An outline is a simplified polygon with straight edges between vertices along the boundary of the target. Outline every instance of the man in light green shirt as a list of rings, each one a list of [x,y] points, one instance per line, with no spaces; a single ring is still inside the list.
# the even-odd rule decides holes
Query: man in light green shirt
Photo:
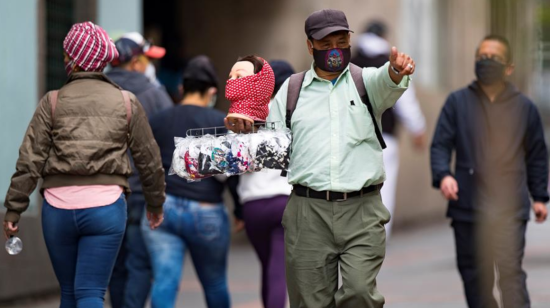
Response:
[[[289,175],[289,183],[302,185],[318,191],[352,192],[357,191],[364,187],[382,183],[385,179],[384,167],[382,157],[382,149],[375,133],[374,126],[366,105],[362,103],[348,67],[337,77],[334,84],[329,80],[320,77],[315,71],[315,63],[305,75],[296,109],[292,116],[291,126],[293,137],[293,147]],[[363,70],[363,79],[379,125],[382,114],[386,109],[391,108],[406,89],[408,78],[406,78],[397,85],[391,79],[388,72],[389,63],[380,69],[370,68]],[[285,123],[288,88],[289,79],[283,85],[272,103],[268,121]]]
[[[285,228],[286,274],[291,308],[378,308],[384,306],[384,297],[376,290],[376,277],[381,267],[385,254],[385,225],[391,216],[382,203],[379,190],[385,179],[381,144],[375,132],[375,125],[366,105],[361,100],[350,71],[350,30],[344,13],[336,10],[322,10],[309,15],[305,25],[309,53],[314,57],[314,63],[304,76],[296,106],[290,121],[293,138],[288,181],[293,185],[293,191],[284,214],[282,223]],[[393,106],[407,87],[415,66],[414,61],[393,47],[388,64],[378,69],[373,68],[363,69],[362,76],[378,127],[383,112]],[[271,106],[268,121],[285,123],[287,111],[287,100],[289,80],[280,89]],[[241,122],[232,126],[226,121],[228,128],[235,131],[250,131],[249,123]],[[339,265],[342,273],[342,287],[337,290]]]

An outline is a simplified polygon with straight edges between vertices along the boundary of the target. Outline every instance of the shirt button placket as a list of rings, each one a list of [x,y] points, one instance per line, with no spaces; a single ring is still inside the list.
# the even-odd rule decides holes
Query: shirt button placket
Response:
[[[330,163],[331,169],[330,175],[331,181],[331,185],[332,189],[336,189],[339,185],[338,180],[339,169],[338,171],[339,164],[338,162],[339,152],[339,141],[338,139],[340,126],[339,125],[338,101],[334,87],[330,83],[331,89],[329,98],[329,102],[331,117],[330,123],[331,125],[331,147],[330,151],[331,155]]]

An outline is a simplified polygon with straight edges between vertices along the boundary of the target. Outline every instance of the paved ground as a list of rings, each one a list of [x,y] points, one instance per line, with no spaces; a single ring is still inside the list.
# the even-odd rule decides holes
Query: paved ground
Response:
[[[388,308],[462,308],[466,307],[458,274],[455,268],[453,240],[449,225],[439,225],[420,229],[396,232],[388,247],[387,258],[379,278],[379,288],[386,297]],[[529,275],[528,284],[534,308],[550,307],[550,247],[549,243],[550,223],[539,225],[531,223],[528,229],[528,239],[526,252],[525,267]],[[229,275],[233,308],[261,308],[259,297],[259,269],[254,253],[242,236],[237,236],[231,251]],[[205,308],[200,287],[189,260],[185,260],[187,265],[182,282],[177,307],[188,308]],[[58,308],[58,301],[55,297],[37,302],[10,306],[4,308]]]

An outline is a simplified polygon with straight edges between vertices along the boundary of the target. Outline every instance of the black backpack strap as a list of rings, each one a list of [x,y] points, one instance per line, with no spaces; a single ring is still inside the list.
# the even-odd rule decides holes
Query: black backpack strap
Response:
[[[306,73],[305,71],[291,75],[289,82],[287,95],[285,124],[288,129],[291,129],[291,121],[292,115],[296,108],[303,81]],[[281,173],[281,176],[286,177],[288,172],[284,169]],[[289,154],[290,156],[291,147],[289,150]]]
[[[383,150],[387,147],[382,135],[382,134],[375,117],[373,108],[368,96],[363,78],[362,72],[363,70],[358,66],[350,63],[350,71],[355,85],[362,102],[367,106],[370,115],[374,126],[376,135],[379,142]]]
[[[303,81],[306,73],[306,71],[305,71],[291,75],[289,82],[286,106],[286,117],[285,121],[288,129],[291,129],[291,118],[293,113],[296,108]]]

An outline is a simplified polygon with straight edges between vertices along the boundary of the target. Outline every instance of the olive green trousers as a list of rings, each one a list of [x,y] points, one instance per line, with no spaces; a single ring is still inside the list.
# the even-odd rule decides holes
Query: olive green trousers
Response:
[[[390,219],[390,214],[381,201],[379,190],[340,202],[334,202],[291,195],[284,213],[282,222],[285,229],[285,247],[287,283],[291,308],[382,308],[386,300],[377,290],[376,279],[385,257],[385,225]],[[338,290],[338,268],[339,264],[342,277],[342,285]]]

